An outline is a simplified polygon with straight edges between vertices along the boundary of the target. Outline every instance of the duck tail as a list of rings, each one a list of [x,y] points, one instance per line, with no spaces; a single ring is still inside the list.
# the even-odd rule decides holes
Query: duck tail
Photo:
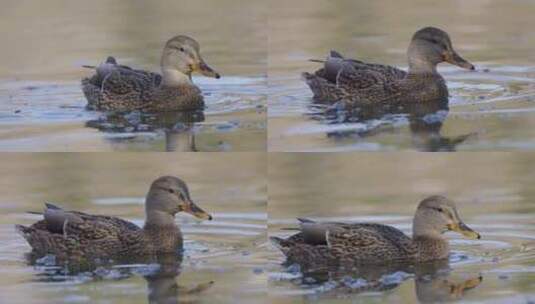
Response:
[[[310,59],[307,61],[312,62],[319,63],[323,63],[327,62],[325,60],[317,59]]]
[[[305,218],[297,218],[297,220],[301,223],[315,223],[315,221]]]
[[[270,241],[280,250],[284,252],[285,252],[288,245],[287,246],[287,242],[285,239],[278,237],[269,237]]]
[[[329,57],[333,58],[337,58],[344,59],[344,57],[338,52],[334,50],[331,50],[329,56]]]
[[[62,208],[58,206],[51,203],[49,203],[45,202],[45,206],[47,209],[62,210]]]
[[[32,229],[33,228],[22,225],[16,224],[15,226],[15,230],[24,238],[28,241],[28,239],[32,231]]]
[[[316,77],[315,75],[308,72],[303,72],[301,75],[303,80],[307,81],[315,79]]]
[[[96,66],[88,65],[82,65],[83,68],[92,69],[96,69]]]
[[[39,215],[43,215],[43,213],[42,212],[32,211],[26,211],[26,213],[31,214]]]

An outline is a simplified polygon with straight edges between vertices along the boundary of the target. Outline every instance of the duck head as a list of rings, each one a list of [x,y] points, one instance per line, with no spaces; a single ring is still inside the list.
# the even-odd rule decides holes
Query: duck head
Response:
[[[148,193],[145,206],[146,210],[147,222],[159,224],[165,224],[174,223],[174,216],[179,212],[185,212],[204,220],[211,220],[212,216],[203,210],[194,203],[191,198],[186,183],[177,177],[171,176],[164,176],[155,180],[152,184]]]
[[[423,200],[419,205],[416,212],[413,223],[413,236],[423,236],[438,237],[443,233],[450,231],[454,231],[459,233],[470,239],[480,239],[480,235],[469,227],[460,219],[454,203],[445,197],[441,196],[432,196]]]
[[[416,32],[413,36],[408,50],[409,66],[411,72],[436,72],[436,65],[443,62],[447,62],[465,69],[473,70],[476,68],[472,64],[463,58],[454,50],[449,36],[445,31],[432,27],[426,27]]]
[[[204,60],[200,54],[200,47],[198,42],[188,36],[180,35],[168,40],[164,48],[161,60],[161,66],[164,78],[164,82],[168,84],[173,84],[173,82],[180,82],[184,81],[183,76],[187,76],[187,80],[191,81],[191,74],[194,72],[198,72],[208,77],[220,78],[220,74],[213,70]]]

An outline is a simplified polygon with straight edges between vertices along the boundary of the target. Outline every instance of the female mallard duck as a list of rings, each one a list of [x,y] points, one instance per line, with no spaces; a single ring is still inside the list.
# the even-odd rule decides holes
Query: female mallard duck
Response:
[[[100,215],[93,215],[75,211],[67,211],[47,203],[43,214],[45,218],[29,226],[16,225],[16,228],[28,242],[37,256],[51,254],[62,260],[77,261],[84,261],[98,259],[144,256],[179,252],[182,248],[182,234],[174,220],[175,214],[182,211],[189,213],[199,218],[211,220],[211,216],[196,205],[191,199],[185,182],[176,177],[166,176],[157,179],[153,182],[147,195],[145,204],[146,220],[143,229],[130,222],[116,217]]]
[[[204,104],[200,89],[192,81],[191,76],[192,72],[197,71],[208,77],[220,78],[220,75],[207,65],[201,56],[198,42],[188,36],[176,36],[168,41],[164,47],[161,59],[161,65],[162,75],[146,71],[133,69],[127,66],[117,64],[115,58],[111,57],[97,67],[84,66],[90,68],[94,68],[97,72],[90,78],[83,78],[82,83],[82,88],[88,102],[87,108],[108,111],[122,111],[139,110],[156,112],[161,111],[179,111],[198,110],[203,108]]]
[[[369,105],[419,102],[431,100],[438,100],[449,97],[444,78],[438,73],[436,68],[439,63],[446,62],[471,70],[475,69],[473,65],[458,55],[453,48],[451,41],[447,33],[437,28],[427,27],[416,32],[413,36],[408,49],[409,72],[390,66],[366,63],[361,61],[343,58],[339,53],[332,51],[330,55],[324,62],[324,67],[313,74],[303,73],[304,79],[313,92],[315,100],[322,102],[332,102],[343,101],[350,105]]]
[[[358,223],[354,224],[338,223],[318,223],[304,219],[300,219],[301,224],[300,232],[286,239],[271,237],[272,241],[277,245],[286,256],[290,262],[311,266],[324,263],[328,264],[337,263],[362,263],[373,264],[389,262],[421,262],[444,259],[449,256],[449,247],[448,242],[441,234],[449,230],[458,232],[469,238],[479,239],[480,235],[464,224],[459,217],[454,203],[443,196],[432,196],[423,200],[418,207],[413,222],[413,236],[410,238],[394,227],[373,223]]]

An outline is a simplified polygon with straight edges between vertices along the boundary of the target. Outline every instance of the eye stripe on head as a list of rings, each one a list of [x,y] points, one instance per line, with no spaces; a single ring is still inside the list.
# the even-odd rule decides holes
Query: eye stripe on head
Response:
[[[429,208],[439,212],[444,212],[444,209],[440,207],[431,207]]]

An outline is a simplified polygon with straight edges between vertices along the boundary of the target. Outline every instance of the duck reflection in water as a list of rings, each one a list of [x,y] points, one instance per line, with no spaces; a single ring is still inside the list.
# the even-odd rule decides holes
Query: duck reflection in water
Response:
[[[420,303],[433,303],[453,301],[462,299],[466,291],[478,287],[483,279],[481,275],[470,276],[453,274],[447,260],[441,260],[411,265],[406,264],[370,265],[359,265],[352,268],[327,267],[315,268],[300,268],[296,263],[287,267],[294,271],[298,269],[302,272],[303,276],[293,282],[304,288],[311,288],[323,291],[320,297],[330,297],[334,295],[344,297],[369,292],[380,292],[394,289],[413,278],[415,285],[415,295]]]
[[[152,113],[144,113],[137,111],[132,112],[112,112],[104,113],[98,118],[87,122],[85,127],[94,128],[106,133],[115,134],[119,136],[106,138],[111,142],[118,143],[126,141],[134,141],[137,134],[149,132],[156,132],[160,131],[165,133],[165,151],[170,152],[194,152],[198,151],[195,142],[195,124],[204,121],[205,117],[203,111],[199,111],[185,112],[181,111]]]
[[[408,121],[412,139],[412,144],[417,150],[429,152],[442,151],[455,151],[458,145],[475,136],[475,133],[471,133],[449,137],[441,135],[441,130],[449,111],[448,98],[424,102],[422,103],[408,103],[392,105],[361,105],[349,106],[342,102],[326,108],[322,105],[314,104],[310,106],[313,113],[308,116],[314,119],[330,125],[353,123],[361,123],[366,125],[363,129],[344,130],[327,132],[327,137],[336,140],[341,140],[351,138],[363,138],[394,131],[399,121]]]
[[[163,304],[188,303],[187,297],[193,297],[198,294],[211,287],[215,283],[212,281],[206,282],[189,287],[178,286],[176,279],[180,273],[180,265],[181,259],[177,260],[176,256],[172,255],[161,255],[157,257],[158,269],[152,273],[144,274],[148,287],[148,303]]]
[[[94,279],[115,280],[124,280],[132,277],[138,275],[142,276],[147,282],[147,303],[162,304],[189,303],[195,302],[195,296],[202,293],[213,285],[214,281],[209,281],[196,284],[188,284],[188,286],[180,286],[177,281],[181,271],[181,265],[183,257],[182,253],[174,254],[162,254],[129,259],[125,258],[121,260],[121,264],[104,263],[96,261],[89,263],[67,263],[65,260],[60,263],[56,263],[57,260],[51,255],[37,259],[35,255],[27,254],[26,256],[30,264],[35,266],[42,272],[37,276],[39,282],[51,282],[75,280],[78,278],[86,279],[88,276]]]

